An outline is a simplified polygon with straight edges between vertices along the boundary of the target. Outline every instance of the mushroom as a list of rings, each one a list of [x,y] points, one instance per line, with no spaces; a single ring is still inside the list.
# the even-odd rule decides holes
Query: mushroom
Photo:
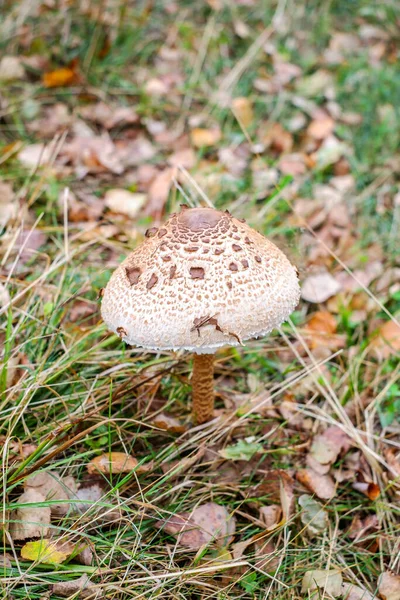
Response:
[[[196,423],[203,423],[212,418],[214,405],[214,354],[220,347],[242,345],[245,340],[265,335],[286,320],[299,301],[300,292],[296,269],[276,246],[245,223],[235,218],[228,212],[223,212],[210,208],[188,208],[183,206],[181,212],[172,215],[161,227],[148,230],[144,242],[126,258],[113,274],[103,293],[101,313],[105,323],[128,344],[154,350],[186,350],[194,353],[192,384],[193,413]]]

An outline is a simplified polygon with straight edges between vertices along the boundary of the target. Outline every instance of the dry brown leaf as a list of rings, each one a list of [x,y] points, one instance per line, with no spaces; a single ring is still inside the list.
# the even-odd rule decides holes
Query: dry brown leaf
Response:
[[[57,133],[66,129],[72,124],[73,118],[67,105],[63,103],[59,102],[43,108],[43,117],[38,119],[31,120],[27,125],[29,131],[38,133],[41,138],[46,137],[52,137]]]
[[[161,219],[174,179],[177,175],[177,170],[175,166],[170,168],[166,168],[157,175],[151,184],[148,191],[148,200],[145,212],[146,214],[151,216],[156,220]]]
[[[246,129],[251,126],[254,118],[254,114],[252,104],[249,98],[245,97],[237,97],[232,100],[232,111],[234,115],[238,121],[240,125]]]
[[[37,229],[31,230],[22,230],[16,238],[13,250],[19,253],[19,260],[20,264],[24,264],[36,255],[38,250],[44,245],[47,240],[47,236],[42,231]]]
[[[97,319],[95,316],[98,310],[98,306],[97,303],[84,300],[75,300],[72,305],[68,313],[69,321],[73,323],[78,322],[84,321],[84,325],[89,326],[93,326]],[[91,319],[89,317],[95,317]]]
[[[334,482],[330,475],[322,475],[309,468],[299,470],[296,475],[297,480],[313,493],[315,493],[317,497],[323,500],[330,500],[335,496],[336,490]]]
[[[260,141],[264,144],[266,148],[271,148],[275,152],[279,154],[288,153],[293,149],[293,137],[291,133],[283,128],[283,126],[279,123],[274,123],[262,128],[259,135]]]
[[[256,569],[260,569],[265,572],[275,572],[279,566],[280,562],[279,555],[275,543],[271,540],[265,541],[261,538],[255,540],[255,559],[256,557],[255,565]]]
[[[376,514],[372,514],[362,519],[361,517],[357,516],[354,517],[349,528],[348,533],[349,537],[357,542],[361,538],[365,536],[369,531],[378,531],[380,528],[379,520]]]
[[[192,148],[184,148],[186,149],[179,150],[170,155],[168,159],[168,163],[172,166],[177,167],[182,167],[188,170],[192,169],[196,163],[196,155]]]
[[[320,272],[320,273],[308,276],[303,282],[301,288],[301,297],[308,302],[313,303],[320,303],[324,302],[336,294],[341,290],[341,286],[333,276],[327,272]]]
[[[76,175],[81,179],[89,173],[97,173],[107,171],[117,174],[122,174],[125,167],[121,155],[113,142],[107,133],[104,133],[100,136],[76,136],[69,142],[64,145],[60,153],[60,157],[71,163],[75,166]]]
[[[319,141],[324,139],[330,135],[333,131],[335,126],[335,121],[330,116],[322,114],[322,115],[312,121],[309,125],[307,129],[307,134],[314,139]]]
[[[32,489],[28,489],[17,500],[18,505],[26,504],[26,506],[21,506],[13,510],[11,514],[11,518],[10,529],[10,534],[13,540],[24,540],[29,538],[42,537],[46,536],[50,528],[51,510],[49,506],[31,506],[34,504],[45,502],[45,497],[40,493]]]
[[[156,526],[162,529],[168,533],[177,536],[177,544],[197,550],[207,544],[214,543],[219,547],[227,546],[231,543],[236,526],[234,517],[229,514],[226,508],[215,503],[210,502],[199,506],[191,512],[187,512],[174,515],[170,518],[157,521]]]
[[[267,501],[275,504],[279,503],[282,509],[282,517],[285,522],[288,520],[293,512],[294,506],[294,491],[293,493],[294,482],[291,476],[286,471],[279,469],[269,470],[263,473],[264,477],[263,481],[253,488],[251,493],[258,498],[265,495]]]
[[[350,448],[352,444],[350,437],[337,426],[327,427],[324,433],[315,436],[310,450],[310,454],[313,458],[316,461],[323,465],[334,463],[342,451],[347,452]]]
[[[281,519],[282,513],[281,506],[274,504],[268,506],[264,506],[260,508],[260,520],[265,524],[267,532],[274,529],[278,526]]]
[[[181,423],[179,420],[164,413],[160,413],[151,420],[151,424],[160,429],[174,433],[182,433],[187,431],[187,426]]]
[[[139,214],[146,202],[146,194],[142,193],[133,193],[127,190],[115,188],[107,191],[105,195],[105,206],[115,213],[123,214],[132,219],[135,219]]]
[[[18,152],[17,157],[20,162],[27,168],[36,168],[40,166],[44,166],[49,163],[53,155],[53,149],[49,146],[39,143],[28,145]]]
[[[279,161],[278,166],[283,175],[290,175],[294,177],[302,175],[307,171],[307,167],[303,155],[298,153],[288,154],[281,157]]]
[[[400,600],[400,576],[388,571],[381,573],[379,578],[378,587],[379,593],[382,599],[383,600]]]
[[[316,570],[308,571],[304,574],[301,591],[304,593],[320,589],[324,591],[324,593],[328,594],[332,597],[337,597],[341,595],[342,591],[342,575],[339,570],[332,569],[330,570]]]
[[[216,127],[211,129],[199,128],[194,128],[191,132],[191,140],[193,145],[197,148],[208,147],[216,145],[221,139],[221,132],[219,128]]]
[[[42,79],[44,87],[50,88],[57,87],[62,87],[72,85],[78,81],[78,77],[76,71],[70,68],[61,68],[43,74],[43,78]]]
[[[104,202],[94,195],[81,192],[79,200],[71,191],[69,191],[68,198],[68,217],[71,222],[75,222],[95,221],[100,218],[104,210]],[[59,205],[62,206],[64,196],[62,194],[59,200]]]
[[[371,342],[371,347],[381,361],[387,359],[391,356],[396,355],[400,352],[400,326],[392,320],[388,320],[379,329],[376,338]]]
[[[96,592],[96,590],[87,575],[83,574],[77,579],[57,582],[53,585],[52,590],[53,594],[64,597],[76,597],[79,592],[79,598],[99,598],[104,596],[100,591],[101,595],[100,597]]]
[[[353,489],[362,493],[366,496],[372,501],[374,501],[379,498],[380,494],[381,494],[379,486],[373,482],[363,482],[359,481],[352,484]]]
[[[41,494],[47,500],[54,501],[60,499],[61,503],[51,504],[50,507],[52,514],[61,515],[67,514],[70,508],[70,504],[67,501],[73,496],[77,489],[76,483],[73,477],[68,476],[61,479],[55,471],[40,471],[28,477],[24,482],[24,488],[26,491],[33,490]]]
[[[133,107],[126,107],[122,106],[118,107],[112,107],[103,102],[98,102],[98,103],[81,108],[79,112],[82,117],[103,126],[107,129],[111,129],[116,126],[135,124],[139,122],[139,118]]]
[[[116,140],[115,145],[119,160],[124,168],[134,167],[145,164],[145,163],[153,158],[156,153],[156,150],[152,143],[145,136],[139,136],[133,140]],[[147,165],[148,168],[156,168],[152,165]]]
[[[374,600],[375,596],[374,596],[364,588],[358,586],[350,583],[342,583],[342,591],[341,595],[343,600]]]
[[[138,463],[137,459],[123,452],[110,452],[98,456],[91,460],[87,467],[88,473],[91,474],[102,473],[106,474],[113,473],[125,473],[129,472],[137,467]]]

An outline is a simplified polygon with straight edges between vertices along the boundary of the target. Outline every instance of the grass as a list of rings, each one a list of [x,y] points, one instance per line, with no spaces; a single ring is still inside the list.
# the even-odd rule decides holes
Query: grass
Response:
[[[374,63],[365,42],[337,64],[324,65],[322,59],[334,32],[345,31],[360,36],[360,24],[378,26],[395,41],[399,7],[391,2],[278,3],[267,1],[252,4],[226,3],[214,11],[208,3],[181,2],[175,14],[163,2],[118,3],[113,7],[90,2],[88,11],[79,3],[45,4],[37,15],[26,2],[6,3],[4,13],[13,23],[0,45],[0,53],[38,55],[48,59],[47,71],[77,62],[84,82],[68,88],[44,89],[36,66],[29,67],[28,79],[2,86],[0,178],[11,184],[31,213],[23,212],[3,230],[1,279],[11,295],[11,307],[1,310],[0,432],[3,464],[0,488],[3,517],[7,521],[28,474],[43,469],[87,483],[87,463],[101,452],[122,451],[134,454],[149,472],[102,476],[103,497],[77,517],[68,515],[52,522],[53,533],[78,545],[87,544],[95,551],[92,565],[79,564],[73,559],[57,566],[25,561],[4,532],[3,547],[12,562],[1,568],[0,590],[3,598],[59,598],[50,592],[52,584],[88,573],[95,585],[94,593],[108,598],[219,599],[305,598],[300,586],[305,572],[316,569],[339,569],[345,580],[364,587],[376,598],[379,573],[398,570],[399,500],[397,479],[387,468],[387,449],[399,450],[399,361],[395,352],[379,363],[370,353],[372,335],[381,320],[400,316],[400,294],[394,283],[366,292],[342,293],[337,303],[322,306],[333,312],[345,348],[319,356],[308,348],[303,326],[315,308],[303,301],[283,330],[238,350],[229,348],[219,353],[216,371],[217,407],[226,415],[211,423],[179,433],[162,430],[153,425],[154,416],[162,410],[190,424],[190,357],[175,354],[157,355],[126,346],[107,332],[98,312],[100,291],[123,256],[137,244],[152,219],[142,217],[128,226],[106,212],[92,237],[77,223],[65,221],[61,198],[66,186],[100,198],[109,187],[128,187],[124,177],[101,172],[78,181],[74,172],[23,169],[10,145],[42,141],[41,132],[32,132],[29,120],[39,118],[42,108],[62,101],[76,112],[96,96],[124,107],[133,105],[142,120],[165,122],[168,129],[190,129],[190,119],[202,116],[206,127],[216,123],[222,130],[221,147],[257,142],[259,125],[273,120],[287,127],[298,111],[296,85],[271,94],[258,91],[253,82],[274,73],[268,44],[272,43],[286,60],[301,67],[304,79],[321,69],[330,71],[335,101],[343,112],[357,112],[363,119],[357,126],[338,121],[335,132],[350,147],[349,166],[357,187],[347,200],[351,213],[352,252],[333,245],[322,263],[338,272],[340,258],[351,271],[363,268],[377,255],[386,271],[398,265],[395,193],[398,189],[399,105],[400,73],[389,43],[381,60]],[[339,484],[334,499],[321,503],[328,516],[328,529],[311,539],[301,520],[298,502],[289,521],[266,533],[257,509],[272,504],[269,494],[258,496],[254,489],[272,468],[294,473],[304,462],[313,435],[335,422],[352,436],[382,493],[374,501],[354,490],[349,480]],[[190,173],[217,207],[230,210],[276,241],[298,266],[303,278],[311,268],[303,242],[305,232],[294,217],[295,198],[312,198],[316,185],[330,184],[335,165],[309,170],[304,178],[281,176],[276,186],[258,195],[253,172],[248,165],[240,177],[233,177],[219,162],[216,148],[196,150],[196,165]],[[211,501],[224,505],[237,521],[235,543],[258,536],[273,543],[270,566],[262,566],[253,544],[241,556],[210,546],[195,552],[180,547],[172,536],[154,522]],[[281,416],[232,410],[232,401],[244,395],[246,399],[268,393],[278,408],[284,400],[294,402],[300,418],[309,420],[308,430]],[[182,79],[171,94],[158,97],[146,93],[146,80],[159,74],[159,53],[166,45],[176,52]],[[256,116],[248,131],[243,132],[229,109],[215,95],[225,83],[230,94],[252,98]],[[13,247],[18,227],[34,227],[47,238],[31,259],[23,261]],[[248,437],[263,448],[248,462],[219,461],[217,452]],[[376,515],[379,527],[366,531],[357,542],[348,535],[352,518]],[[201,204],[202,197],[187,177],[181,184],[192,205]],[[250,49],[266,27],[273,30],[266,48],[252,55]],[[280,156],[266,150],[258,157],[264,171],[277,166]],[[165,212],[172,211],[185,199],[179,189],[171,191]],[[160,146],[151,163],[164,166],[170,151]],[[80,301],[92,310],[75,321],[70,313]],[[275,30],[272,19],[282,9],[287,30]],[[103,523],[97,515],[119,509],[115,523]],[[323,89],[308,99],[321,106],[326,103]],[[238,21],[247,25],[248,35],[242,38],[236,34]],[[107,239],[101,225],[117,226],[117,232]],[[368,305],[367,318],[357,321],[354,312]],[[23,444],[35,444],[34,452],[21,458]],[[322,588],[306,597],[331,598]],[[296,148],[304,136],[304,128],[293,134]],[[296,481],[294,491],[296,499],[306,490]],[[115,139],[125,139],[123,127],[112,134]],[[350,419],[345,408],[354,403],[355,413]],[[18,359],[18,378],[9,379]],[[208,452],[194,460],[201,448]],[[334,468],[344,466],[340,457]]]

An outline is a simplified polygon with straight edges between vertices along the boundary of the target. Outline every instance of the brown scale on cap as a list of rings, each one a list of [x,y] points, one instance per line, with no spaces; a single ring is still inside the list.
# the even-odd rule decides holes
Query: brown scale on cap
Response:
[[[158,278],[156,274],[154,273],[153,273],[148,281],[146,285],[146,288],[149,290],[155,286],[158,281]]]
[[[205,272],[204,268],[200,267],[191,267],[190,270],[190,275],[192,279],[204,279]]]
[[[137,284],[139,280],[141,273],[141,269],[137,267],[125,267],[126,275],[130,284],[133,285]]]
[[[113,332],[122,327],[125,332],[124,339],[131,344],[155,349],[183,348],[197,352],[215,352],[217,348],[228,344],[237,345],[236,337],[243,340],[265,334],[286,319],[298,303],[299,289],[296,272],[283,253],[272,243],[245,223],[241,223],[230,214],[209,208],[184,208],[179,213],[170,216],[160,229],[150,228],[144,241],[116,270],[106,288],[102,302],[102,316]],[[194,318],[217,314],[221,331],[209,325],[202,326],[200,340],[196,331],[192,331]]]

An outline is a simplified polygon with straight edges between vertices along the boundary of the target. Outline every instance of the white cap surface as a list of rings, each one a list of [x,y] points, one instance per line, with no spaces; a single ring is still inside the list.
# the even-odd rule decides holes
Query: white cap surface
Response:
[[[104,292],[102,303],[102,316],[108,327],[129,344],[157,350],[183,349],[198,353],[212,353],[222,346],[230,345],[235,346],[248,339],[265,335],[286,320],[299,302],[300,291],[296,270],[281,251],[262,235],[229,214],[209,208],[183,209],[180,213],[172,215],[162,227],[149,230],[145,241],[125,259],[113,274]]]

